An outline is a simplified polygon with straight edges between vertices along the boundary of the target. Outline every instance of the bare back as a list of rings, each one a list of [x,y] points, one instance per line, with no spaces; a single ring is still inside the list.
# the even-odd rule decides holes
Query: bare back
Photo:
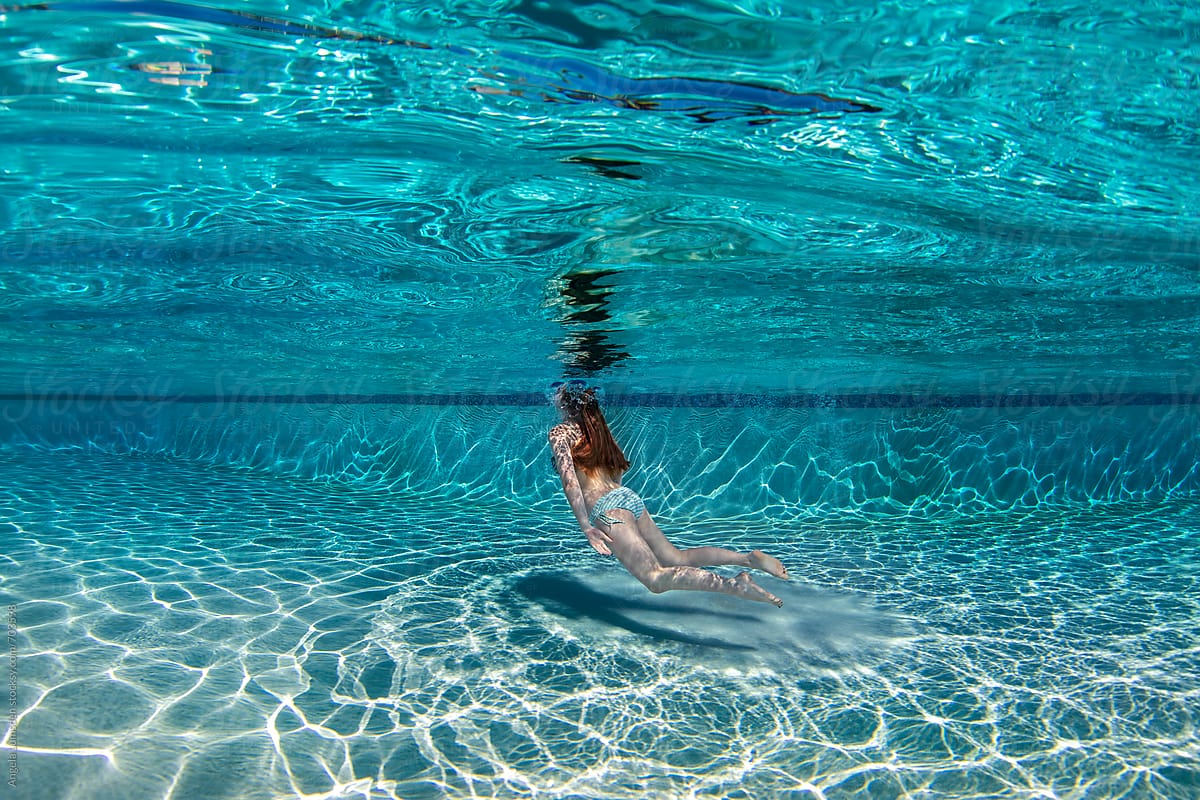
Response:
[[[602,469],[590,470],[575,467],[572,459],[572,467],[587,508],[591,509],[599,499],[610,491],[621,486],[621,473],[614,475]],[[569,456],[573,447],[582,437],[582,432],[578,424],[570,422],[557,425],[550,433],[550,440],[556,459],[561,452]]]

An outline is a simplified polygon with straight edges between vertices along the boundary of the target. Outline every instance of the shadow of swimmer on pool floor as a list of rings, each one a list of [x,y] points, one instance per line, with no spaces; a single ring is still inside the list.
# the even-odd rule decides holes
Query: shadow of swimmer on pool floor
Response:
[[[677,593],[668,599],[646,597],[643,588],[630,576],[603,567],[568,573],[559,571],[535,572],[521,576],[511,586],[513,600],[534,603],[540,610],[569,621],[571,634],[596,645],[632,634],[651,642],[676,643],[729,654],[732,664],[745,664],[739,654],[754,654],[754,660],[776,669],[844,670],[883,659],[885,653],[901,646],[918,631],[914,621],[889,609],[877,607],[868,596],[807,586],[788,586],[785,592],[790,613],[781,615],[764,606],[742,604],[733,599],[702,593]]]
[[[517,582],[514,588],[518,594],[539,604],[547,610],[572,619],[588,619],[649,638],[727,650],[756,650],[754,645],[727,641],[719,638],[696,635],[640,620],[629,612],[666,612],[675,615],[695,615],[713,613],[698,608],[675,604],[665,605],[631,599],[615,594],[594,590],[582,582],[569,576],[556,574],[534,574],[526,577]],[[714,612],[732,628],[757,619],[750,615]]]

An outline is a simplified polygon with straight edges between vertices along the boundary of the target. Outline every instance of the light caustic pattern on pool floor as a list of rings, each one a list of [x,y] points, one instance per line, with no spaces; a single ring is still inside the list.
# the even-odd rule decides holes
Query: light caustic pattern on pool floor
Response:
[[[873,797],[1193,797],[1200,791],[1200,759],[1195,710],[1200,704],[1197,504],[1120,505],[933,521],[829,515],[786,526],[742,523],[732,532],[717,521],[677,536],[682,545],[715,540],[776,551],[799,579],[789,585],[762,578],[786,603],[784,610],[701,594],[648,595],[613,562],[592,554],[566,514],[539,520],[516,506],[465,507],[155,459],[23,450],[0,453],[0,599],[17,607],[19,798],[554,797]]]

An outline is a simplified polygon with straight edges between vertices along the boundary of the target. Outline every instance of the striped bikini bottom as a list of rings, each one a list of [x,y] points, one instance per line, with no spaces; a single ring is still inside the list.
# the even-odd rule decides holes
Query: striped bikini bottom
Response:
[[[597,519],[611,526],[621,521],[610,516],[607,512],[617,509],[625,509],[634,515],[635,519],[639,519],[646,509],[644,502],[637,494],[627,487],[622,486],[614,489],[602,496],[591,509],[588,519],[590,524],[595,526]]]

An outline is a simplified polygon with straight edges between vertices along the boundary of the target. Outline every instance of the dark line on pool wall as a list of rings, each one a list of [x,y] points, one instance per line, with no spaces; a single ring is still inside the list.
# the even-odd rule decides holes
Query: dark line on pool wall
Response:
[[[1142,393],[1060,393],[927,395],[903,393],[785,394],[711,393],[607,393],[601,397],[604,405],[618,407],[681,408],[899,409],[1019,409],[1064,407],[1200,406],[1200,392],[1146,392]],[[170,395],[61,393],[0,394],[0,402],[42,406],[66,412],[72,405],[116,403],[129,404],[272,405],[393,405],[515,407],[550,406],[546,392],[476,393],[288,394]]]

